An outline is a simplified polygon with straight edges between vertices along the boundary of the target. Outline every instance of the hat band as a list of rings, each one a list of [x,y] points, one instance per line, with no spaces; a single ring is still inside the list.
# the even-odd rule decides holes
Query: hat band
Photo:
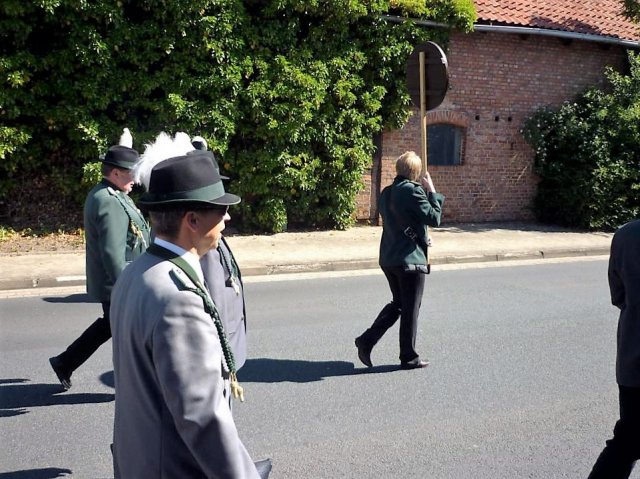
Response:
[[[145,199],[149,202],[160,202],[178,200],[209,201],[213,201],[225,195],[224,184],[220,181],[219,182],[203,187],[192,190],[167,193],[158,193],[148,192]]]

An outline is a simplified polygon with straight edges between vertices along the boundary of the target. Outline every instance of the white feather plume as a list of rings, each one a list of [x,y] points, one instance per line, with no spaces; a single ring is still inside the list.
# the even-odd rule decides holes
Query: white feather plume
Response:
[[[198,149],[205,150],[209,149],[206,141],[202,136],[196,136],[191,139],[192,144]]]
[[[180,132],[176,133],[174,138],[165,132],[161,132],[152,143],[145,145],[145,151],[141,156],[140,160],[133,169],[134,179],[135,182],[141,184],[148,190],[151,172],[154,166],[166,159],[185,155],[190,151],[195,149],[191,143],[190,137],[186,133]]]
[[[124,128],[121,136],[119,141],[119,145],[128,147],[129,148],[133,148],[133,139],[130,131],[128,128]]]

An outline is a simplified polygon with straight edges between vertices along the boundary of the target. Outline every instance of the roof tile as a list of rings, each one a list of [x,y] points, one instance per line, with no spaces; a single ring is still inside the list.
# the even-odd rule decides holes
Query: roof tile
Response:
[[[615,37],[625,40],[640,41],[640,26],[625,18],[622,14],[622,0],[474,0],[478,15],[478,23],[541,28],[587,34]]]

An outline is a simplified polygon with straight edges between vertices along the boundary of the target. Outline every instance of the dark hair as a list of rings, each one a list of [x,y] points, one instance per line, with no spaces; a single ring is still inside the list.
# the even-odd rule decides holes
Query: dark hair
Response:
[[[119,167],[115,165],[104,163],[102,163],[101,168],[101,173],[104,177],[108,177],[112,172],[114,170],[127,171],[131,171],[127,169]]]
[[[149,211],[149,216],[151,223],[151,225],[156,234],[170,238],[175,238],[179,231],[182,219],[187,212],[192,210],[183,206],[175,206],[177,207]]]
[[[110,175],[112,171],[116,168],[115,166],[110,164],[102,163],[101,168],[101,172],[104,177],[106,177]]]

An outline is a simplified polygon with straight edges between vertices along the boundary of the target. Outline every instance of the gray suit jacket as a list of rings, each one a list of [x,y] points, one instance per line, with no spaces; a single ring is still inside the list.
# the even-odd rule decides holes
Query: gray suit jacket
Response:
[[[617,337],[617,350],[616,373],[618,384],[629,387],[640,387],[640,219],[623,225],[615,234],[612,241],[608,274],[612,303],[620,309]]]
[[[246,323],[245,316],[244,288],[241,277],[238,278],[239,293],[237,294],[233,287],[227,284],[229,274],[221,259],[221,254],[225,255],[226,264],[231,268],[232,253],[225,241],[222,238],[217,249],[212,249],[201,258],[200,262],[209,292],[217,308],[231,347],[233,352],[237,371],[243,366],[247,357]]]
[[[117,281],[112,294],[111,319],[115,381],[114,470],[116,478],[259,478],[256,469],[237,433],[225,395],[229,394],[222,376],[222,352],[215,326],[210,316],[204,311],[202,299],[194,293],[184,290],[177,277],[192,284],[186,275],[171,263],[146,253],[125,269]]]

